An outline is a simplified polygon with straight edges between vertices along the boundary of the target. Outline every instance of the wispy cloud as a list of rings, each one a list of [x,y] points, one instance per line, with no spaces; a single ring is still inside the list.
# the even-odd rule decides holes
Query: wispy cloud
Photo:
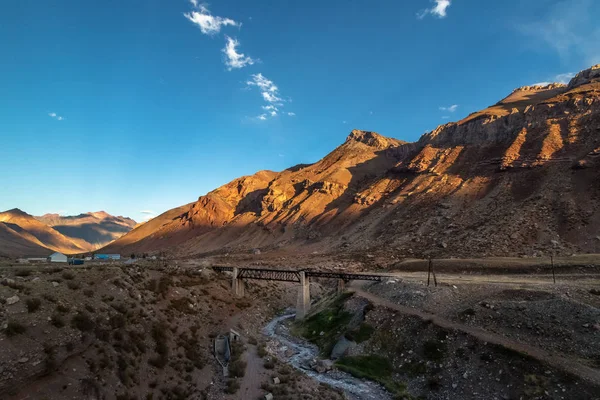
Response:
[[[221,28],[224,26],[230,26],[241,27],[241,23],[237,22],[232,19],[217,16],[213,16],[205,5],[199,4],[197,0],[189,0],[195,9],[195,11],[184,13],[185,18],[198,26],[203,34],[214,35],[220,32]]]
[[[417,19],[422,19],[428,15],[432,15],[438,18],[445,18],[447,15],[447,10],[451,4],[451,0],[432,0],[435,4],[433,7],[419,11],[417,14]]]
[[[534,83],[533,86],[545,86],[549,85],[553,83],[557,83],[568,84],[571,79],[575,76],[575,75],[576,74],[568,72],[570,73],[564,73],[556,75],[551,81],[546,81]]]
[[[296,116],[296,113],[294,112],[288,112],[287,115],[290,116]]]
[[[145,222],[150,220],[154,218],[156,215],[157,214],[153,211],[149,210],[142,210],[141,209],[140,214],[144,214],[143,215],[141,220]]]
[[[47,114],[52,118],[57,120],[60,121],[64,120],[64,117],[63,117],[59,115],[54,112],[51,112]]]
[[[225,56],[225,63],[229,70],[242,68],[248,65],[252,65],[256,62],[251,57],[237,52],[237,48],[240,44],[238,40],[225,35],[226,41],[226,46],[222,50]]]
[[[554,81],[560,83],[567,84],[575,75],[576,74],[570,72],[568,73],[559,74],[555,77]]]
[[[442,111],[455,112],[457,110],[458,106],[458,105],[455,104],[447,107],[440,107],[438,108]]]
[[[600,63],[600,26],[597,22],[596,16],[600,10],[600,2],[593,0],[569,0],[559,2],[545,8],[545,13],[524,23],[517,25],[517,30],[526,36],[530,37],[533,42],[532,47],[536,49],[543,48],[551,48],[564,60],[580,59],[587,66]]]
[[[267,104],[262,106],[262,109],[267,112],[260,115],[257,118],[264,121],[269,117],[274,117],[278,115],[285,102],[291,101],[291,99],[284,100],[281,96],[279,89],[272,80],[269,79],[260,73],[251,75],[251,79],[246,82],[247,87],[257,87],[259,90],[263,99]],[[287,113],[287,115],[296,115],[293,113]]]

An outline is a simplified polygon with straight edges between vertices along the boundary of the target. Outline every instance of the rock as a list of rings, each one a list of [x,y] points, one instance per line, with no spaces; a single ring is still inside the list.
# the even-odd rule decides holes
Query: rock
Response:
[[[452,386],[453,389],[455,389],[459,386],[455,383],[453,383]]]
[[[51,282],[53,287],[58,287],[59,285],[59,283],[55,281],[53,281]]]
[[[40,278],[38,277],[36,277],[32,279],[32,282],[39,282],[40,280]]]
[[[277,385],[278,384],[280,383],[280,379],[278,377],[274,377],[273,380],[273,384]]]
[[[463,375],[463,379],[467,379],[468,377],[468,372],[465,372]]]
[[[447,243],[445,242],[441,242],[441,244],[440,244],[443,249],[444,247],[444,249],[448,247]]]
[[[264,400],[273,400],[273,394],[269,393],[267,393],[266,395],[265,393]]]
[[[256,248],[252,250],[253,254],[258,255],[262,254],[261,253],[261,250],[257,248]]]
[[[12,305],[20,301],[20,298],[16,295],[11,297],[10,297],[6,299],[7,306],[8,305]]]
[[[333,369],[333,362],[330,360],[319,360],[310,366],[312,369],[319,373],[324,373]]]
[[[21,363],[25,363],[29,361],[29,358],[25,357],[23,357],[18,360],[20,364]]]

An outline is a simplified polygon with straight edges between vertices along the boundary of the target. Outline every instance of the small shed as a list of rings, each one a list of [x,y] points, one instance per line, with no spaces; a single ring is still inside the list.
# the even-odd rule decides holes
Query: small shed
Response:
[[[65,255],[61,253],[56,252],[49,256],[48,259],[49,262],[60,262],[67,263],[68,261],[68,257]]]

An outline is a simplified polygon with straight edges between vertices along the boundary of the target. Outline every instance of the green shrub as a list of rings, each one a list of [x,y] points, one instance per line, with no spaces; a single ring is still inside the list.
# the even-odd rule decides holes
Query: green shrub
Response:
[[[407,395],[405,385],[399,383],[393,379],[392,375],[393,371],[393,367],[390,361],[386,358],[376,355],[369,355],[365,356],[343,357],[336,362],[336,366],[341,370],[361,379],[368,379],[380,383],[397,398],[402,398]]]
[[[369,340],[375,330],[375,328],[370,325],[366,323],[361,323],[361,325],[356,329],[352,331],[346,333],[345,337],[349,340],[359,343]]]
[[[85,289],[83,292],[85,296],[90,297],[90,298],[93,297],[94,293],[94,291],[90,289]]]
[[[67,306],[61,303],[56,306],[56,311],[60,313],[66,313],[70,311],[70,308]]]
[[[15,271],[15,276],[23,277],[27,277],[31,275],[31,270],[27,269],[22,269]]]

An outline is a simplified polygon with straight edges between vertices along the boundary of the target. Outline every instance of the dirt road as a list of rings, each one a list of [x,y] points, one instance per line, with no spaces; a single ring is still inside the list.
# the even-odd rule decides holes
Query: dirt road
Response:
[[[600,371],[589,367],[574,359],[562,357],[548,352],[540,348],[528,345],[482,329],[454,322],[442,317],[413,308],[404,306],[390,301],[365,291],[359,285],[355,284],[351,286],[355,294],[368,300],[377,305],[383,306],[397,311],[407,315],[416,316],[425,320],[429,320],[433,323],[444,328],[457,330],[473,336],[483,341],[503,346],[509,349],[523,353],[549,365],[573,374],[581,378],[600,386]]]

